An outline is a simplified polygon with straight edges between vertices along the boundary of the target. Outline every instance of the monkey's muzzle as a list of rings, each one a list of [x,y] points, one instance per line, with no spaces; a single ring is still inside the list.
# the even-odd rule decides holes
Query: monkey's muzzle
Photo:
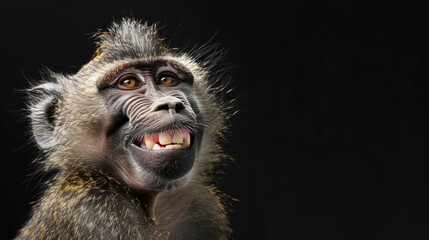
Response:
[[[180,178],[190,171],[193,165],[195,157],[195,150],[194,137],[187,129],[178,129],[174,130],[169,130],[146,135],[138,142],[131,144],[129,150],[135,162],[141,167],[163,177],[163,178],[172,180]]]

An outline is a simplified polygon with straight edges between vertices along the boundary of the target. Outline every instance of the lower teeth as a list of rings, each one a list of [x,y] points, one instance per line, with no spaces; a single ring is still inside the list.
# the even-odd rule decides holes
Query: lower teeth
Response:
[[[169,144],[164,146],[158,145],[160,144],[155,144],[151,150],[169,149],[178,149],[182,148],[182,145],[180,144]],[[141,147],[143,149],[147,149],[146,145],[142,144]]]
[[[165,148],[168,149],[180,149],[181,147],[181,145],[179,144],[173,144],[169,145],[166,145]]]

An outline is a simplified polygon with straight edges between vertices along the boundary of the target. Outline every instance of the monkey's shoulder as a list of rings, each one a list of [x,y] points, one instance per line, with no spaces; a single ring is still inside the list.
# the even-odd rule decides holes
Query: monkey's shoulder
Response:
[[[133,238],[138,239],[150,232],[150,221],[143,212],[139,202],[130,196],[126,188],[122,188],[119,184],[105,177],[99,176],[93,179],[93,176],[76,174],[53,180],[50,186],[40,201],[34,207],[33,212],[33,216],[21,232],[20,239],[26,239],[25,235],[33,238],[37,236],[43,239],[83,239],[96,236],[101,239],[110,239]]]

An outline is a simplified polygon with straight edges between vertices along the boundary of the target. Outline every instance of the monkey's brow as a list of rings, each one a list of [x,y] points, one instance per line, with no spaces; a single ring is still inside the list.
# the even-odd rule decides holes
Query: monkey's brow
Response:
[[[119,74],[126,69],[134,67],[134,68],[151,67],[158,67],[167,65],[167,62],[165,61],[148,62],[144,61],[146,62],[127,63],[116,67],[110,70],[98,81],[97,86],[100,90],[110,85],[112,82],[117,76]]]
[[[98,81],[97,86],[99,89],[103,89],[105,87],[109,86],[114,78],[121,72],[126,69],[129,68],[136,66],[136,64],[123,64],[121,65],[116,67],[110,70]]]
[[[118,75],[123,71],[127,69],[132,67],[137,68],[152,67],[157,68],[170,66],[177,71],[181,75],[189,81],[193,81],[193,77],[191,72],[188,69],[177,62],[171,61],[157,60],[159,61],[149,62],[144,61],[144,62],[129,63],[123,64],[114,68],[110,70],[98,81],[97,85],[98,89],[103,89],[111,85]]]

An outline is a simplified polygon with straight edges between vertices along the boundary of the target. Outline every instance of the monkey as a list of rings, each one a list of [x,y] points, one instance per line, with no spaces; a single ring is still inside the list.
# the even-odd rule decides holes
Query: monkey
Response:
[[[220,58],[218,54],[210,54],[203,60],[201,51],[214,51],[208,47],[194,48],[187,52],[169,47],[159,35],[157,25],[128,18],[113,23],[106,31],[95,34],[97,47],[92,59],[74,74],[62,74],[49,71],[46,78],[33,84],[28,88],[29,101],[28,106],[32,138],[41,151],[40,164],[43,172],[54,172],[40,198],[33,206],[31,215],[17,235],[16,239],[230,239],[232,232],[223,195],[215,185],[214,172],[219,163],[227,158],[220,146],[229,125],[231,107],[222,100],[222,95],[226,94],[226,88],[215,85],[222,79],[211,73]]]

